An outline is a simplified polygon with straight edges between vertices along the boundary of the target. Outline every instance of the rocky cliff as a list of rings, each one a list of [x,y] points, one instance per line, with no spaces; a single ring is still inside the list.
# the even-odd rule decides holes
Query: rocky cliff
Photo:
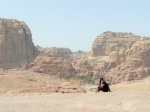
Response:
[[[35,62],[34,60],[34,65],[32,68],[33,71],[35,71],[52,74],[63,75],[70,75],[75,73],[76,74],[82,76],[85,78],[92,79],[93,81],[97,80],[101,77],[103,77],[108,81],[112,83],[117,83],[122,81],[137,80],[144,78],[150,75],[150,39],[146,37],[143,37],[135,35],[131,33],[127,33],[115,32],[107,31],[109,32],[105,32],[97,37],[93,43],[91,52],[87,52],[79,51],[74,53],[69,50],[70,49],[58,48],[53,48],[46,50],[44,50],[42,55],[38,56],[38,57]]]
[[[38,46],[36,46],[37,49],[43,53],[44,52],[49,52],[61,57],[62,57],[68,60],[72,60],[72,58],[73,52],[68,48],[59,48],[57,47],[45,48]]]
[[[66,59],[57,55],[57,54],[54,53],[56,52],[51,52],[47,51],[45,52],[40,54],[33,63],[29,65],[28,69],[30,69],[30,70],[35,72],[46,73],[51,75],[60,76],[66,76],[73,75],[75,74],[75,70],[72,66],[70,62]]]
[[[28,27],[24,22],[22,22],[12,19],[4,19],[0,18],[0,67],[6,69],[17,67],[22,64],[24,63],[28,63],[32,62],[35,57],[39,54],[39,51],[35,48],[33,43],[32,40],[32,35],[29,28]]]
[[[129,80],[140,79],[150,75],[150,39],[145,37],[137,36],[131,33],[112,32],[108,31],[109,32],[105,32],[97,37],[92,46],[92,52],[91,57],[96,58],[97,58],[96,64],[96,68],[99,68],[99,74],[101,74],[108,80],[115,83],[125,80]],[[100,63],[104,66],[99,66],[101,65],[98,63]]]

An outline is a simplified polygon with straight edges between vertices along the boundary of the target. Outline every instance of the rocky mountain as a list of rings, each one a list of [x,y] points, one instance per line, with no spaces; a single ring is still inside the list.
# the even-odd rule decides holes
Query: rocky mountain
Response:
[[[146,37],[137,36],[131,33],[112,32],[108,31],[109,32],[105,32],[97,37],[93,43],[91,52],[85,52],[81,51],[73,52],[69,49],[59,48],[53,48],[46,50],[43,51],[43,55],[39,56],[34,63],[35,67],[36,65],[39,71],[41,68],[43,73],[47,72],[48,70],[52,71],[56,71],[55,72],[56,75],[60,71],[65,74],[69,75],[70,74],[74,74],[74,73],[81,76],[85,78],[91,78],[91,80],[97,80],[101,77],[103,77],[108,81],[112,83],[117,83],[122,81],[135,80],[141,79],[150,75],[150,39]],[[61,66],[60,68],[57,66]],[[53,72],[48,72],[51,73]]]
[[[75,73],[75,69],[73,68],[71,63],[66,59],[55,54],[55,52],[52,52],[48,51],[43,53],[42,53],[35,59],[33,63],[28,66],[28,70],[29,68],[30,70],[35,72],[46,73],[52,75],[61,76],[65,75],[64,76],[74,75]]]
[[[127,33],[113,32],[107,31],[109,32],[105,32],[97,37],[92,46],[92,52],[91,56],[94,60],[96,57],[96,61],[95,66],[94,68],[99,69],[99,74],[100,74],[108,80],[110,80],[110,82],[116,83],[125,80],[131,80],[140,79],[150,75],[150,38],[145,37],[137,36],[131,33]]]
[[[79,75],[85,78],[89,78],[94,81],[99,79],[100,77],[104,77],[108,81],[112,83],[117,83],[122,81],[137,80],[142,79],[150,75],[150,38],[138,36],[131,33],[114,32],[108,31],[98,35],[92,45],[92,51],[86,52],[80,50],[76,52],[72,52],[69,48],[59,48],[55,47],[49,48],[43,48],[39,46],[35,47],[32,41],[32,35],[30,30],[28,26],[23,22],[17,20],[11,19],[6,19],[0,18],[0,68],[7,69],[16,68],[22,65],[23,69],[28,69],[32,71],[38,72],[45,73],[52,75],[62,76]]]
[[[28,63],[32,62],[39,53],[39,51],[35,48],[33,43],[32,40],[32,35],[28,26],[23,22],[18,21],[13,19],[6,19],[0,18],[0,67],[5,69],[14,68],[19,66],[24,63]]]
[[[83,61],[81,66],[77,66],[80,65],[75,62],[81,58],[82,60],[85,55],[89,55],[90,54],[85,52],[78,50],[80,51],[74,52],[73,52],[68,48],[59,48],[55,47],[47,48],[43,48],[39,46],[35,46],[41,51],[41,53],[32,64],[27,64],[23,65],[23,69],[31,69],[29,70],[37,72],[46,73],[51,75],[64,76],[68,76],[77,74],[80,70],[81,68],[83,73],[83,71],[87,72],[87,70],[91,67],[85,67],[84,69],[84,65],[87,63]]]
[[[40,51],[41,51],[41,53],[45,52],[49,52],[61,57],[62,57],[68,60],[72,60],[72,58],[73,52],[68,48],[59,48],[57,47],[45,48],[38,46],[35,47]]]

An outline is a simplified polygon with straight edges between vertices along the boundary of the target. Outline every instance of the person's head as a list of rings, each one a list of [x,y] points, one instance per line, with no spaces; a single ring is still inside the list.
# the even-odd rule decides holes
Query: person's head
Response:
[[[104,79],[102,78],[100,78],[100,81],[104,81]]]
[[[102,78],[101,77],[99,82],[101,85],[101,82],[104,82],[104,79]]]

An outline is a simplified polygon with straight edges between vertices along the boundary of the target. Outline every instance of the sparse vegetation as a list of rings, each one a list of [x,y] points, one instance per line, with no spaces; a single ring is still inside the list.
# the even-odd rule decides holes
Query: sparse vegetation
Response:
[[[82,82],[90,84],[95,84],[95,80],[91,78],[93,77],[83,77],[79,75],[70,75],[68,76],[59,76],[59,78],[64,79],[69,81],[71,79],[77,79],[82,80]]]
[[[81,79],[81,76],[77,75],[62,75],[64,76],[59,76],[59,78],[69,80],[74,78],[75,79]]]

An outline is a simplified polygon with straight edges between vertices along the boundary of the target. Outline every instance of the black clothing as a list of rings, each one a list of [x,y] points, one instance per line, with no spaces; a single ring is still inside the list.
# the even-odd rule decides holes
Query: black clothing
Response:
[[[99,86],[98,88],[98,92],[101,91],[106,92],[110,92],[110,89],[108,84],[104,81],[103,84],[105,85],[103,87]]]

